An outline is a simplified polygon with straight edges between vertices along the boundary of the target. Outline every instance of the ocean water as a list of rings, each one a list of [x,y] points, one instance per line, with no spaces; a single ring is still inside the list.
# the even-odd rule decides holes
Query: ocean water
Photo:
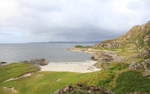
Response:
[[[47,59],[51,62],[75,62],[86,61],[90,60],[91,55],[81,52],[73,52],[66,50],[69,48],[71,48],[79,44],[77,43],[30,43],[28,44],[0,44],[0,61],[10,62],[25,61],[23,60],[38,59],[43,58]],[[80,43],[80,45],[94,45],[94,43]]]

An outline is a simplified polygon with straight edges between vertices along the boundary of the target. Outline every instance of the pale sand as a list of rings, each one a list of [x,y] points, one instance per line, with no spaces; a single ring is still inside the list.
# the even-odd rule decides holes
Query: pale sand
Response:
[[[77,72],[82,73],[93,72],[101,70],[97,68],[93,65],[97,62],[95,61],[87,61],[85,62],[65,62],[57,63],[51,62],[47,65],[45,66],[41,66],[41,71],[48,71],[63,72]]]

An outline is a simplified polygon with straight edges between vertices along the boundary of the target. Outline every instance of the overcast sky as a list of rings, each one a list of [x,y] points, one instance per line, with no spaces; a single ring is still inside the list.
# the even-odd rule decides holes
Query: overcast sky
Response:
[[[134,25],[141,24],[147,22],[150,18],[150,0],[0,0],[0,43],[14,43],[29,42],[64,41],[95,41],[99,40],[110,39],[126,32]]]

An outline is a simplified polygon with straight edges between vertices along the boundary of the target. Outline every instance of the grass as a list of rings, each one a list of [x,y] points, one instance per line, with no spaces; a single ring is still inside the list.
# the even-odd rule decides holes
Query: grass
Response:
[[[0,66],[0,82],[2,82],[10,78],[14,78],[24,74],[26,73],[39,71],[40,70],[39,67],[36,66],[28,63],[13,63],[8,65],[2,66]]]
[[[59,89],[62,88],[67,85],[70,84],[76,83],[78,79],[79,79],[81,75],[76,73],[72,73],[60,72],[61,73],[57,72],[38,72],[40,73],[36,73],[30,77],[14,81],[11,81],[6,83],[2,83],[1,85],[7,87],[15,87],[20,93],[21,94],[52,94]]]
[[[126,94],[130,92],[138,92],[136,91],[141,92],[148,92],[146,93],[150,94],[150,79],[146,77],[143,76],[140,72],[132,71],[126,71],[128,72],[124,72],[120,74],[116,80],[116,87],[114,88],[115,94]]]
[[[77,82],[82,82],[86,79],[88,80],[95,77],[99,74],[99,72],[91,73],[81,73],[63,72],[35,72],[39,69],[37,67],[31,64],[21,63],[15,63],[0,67],[0,94],[7,94],[11,93],[7,91],[7,92],[3,90],[3,87],[14,87],[18,92],[19,90],[19,94],[54,94],[58,89],[62,88],[67,85],[72,84],[79,83]],[[5,82],[5,80],[15,77],[17,77],[26,73],[28,73],[29,72],[34,72],[32,76],[24,78],[19,79],[17,80]],[[94,83],[96,82],[92,80],[90,83]]]
[[[122,72],[120,71],[127,70],[128,65],[125,63],[113,63],[109,65],[110,67],[106,70],[104,70],[104,69],[98,72],[86,73],[82,73],[64,72],[36,72],[34,71],[37,71],[37,67],[31,64],[19,63],[16,63],[1,67],[0,68],[0,80],[1,78],[0,87],[0,94],[13,94],[9,91],[5,91],[4,92],[3,87],[14,87],[19,93],[20,94],[53,94],[61,88],[68,85],[73,85],[77,83],[83,83],[87,85],[94,85],[112,90],[116,93],[114,94],[125,94],[129,92],[139,91],[143,92],[147,92],[150,93],[150,79],[146,77],[143,77],[141,73],[133,71],[128,71]],[[33,73],[30,77],[22,78],[17,80],[5,82],[5,80],[6,80],[13,77],[18,77],[18,76],[29,72],[34,72],[36,73]],[[85,92],[87,91],[82,92],[82,91],[83,90],[79,91],[72,92],[72,94],[89,94]]]
[[[11,94],[11,92],[3,90],[1,86],[0,88],[0,94]]]
[[[76,45],[75,48],[92,48],[92,46],[88,46]]]

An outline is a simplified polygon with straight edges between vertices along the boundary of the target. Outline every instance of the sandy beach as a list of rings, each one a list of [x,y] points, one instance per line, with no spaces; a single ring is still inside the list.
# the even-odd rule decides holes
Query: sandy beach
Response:
[[[41,66],[41,71],[49,71],[64,72],[77,72],[81,73],[94,72],[99,70],[101,70],[97,68],[93,65],[97,62],[95,61],[87,61],[85,62],[64,62],[58,63],[50,62],[49,64],[45,66]]]

